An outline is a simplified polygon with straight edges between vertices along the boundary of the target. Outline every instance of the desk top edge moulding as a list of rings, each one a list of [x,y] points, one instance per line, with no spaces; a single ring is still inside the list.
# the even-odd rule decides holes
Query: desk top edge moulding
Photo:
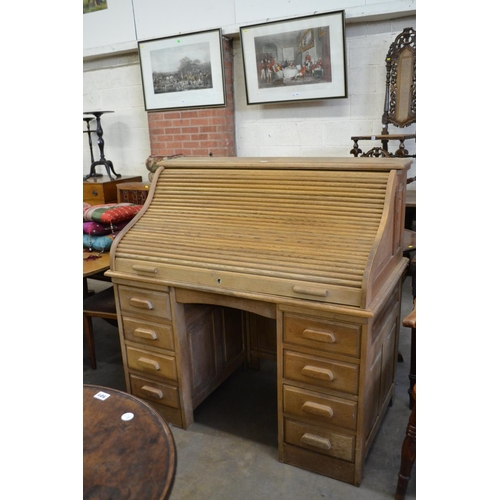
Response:
[[[275,343],[278,384],[278,460],[359,486],[365,458],[393,394],[400,316],[401,282],[409,260],[402,253],[407,172],[412,160],[389,158],[184,158],[161,161],[151,184],[148,200],[132,223],[116,237],[111,250],[109,272],[114,285],[127,391],[150,401],[171,424],[187,429],[193,421],[193,410],[251,355],[266,357],[251,341],[255,316],[267,319],[270,339]]]

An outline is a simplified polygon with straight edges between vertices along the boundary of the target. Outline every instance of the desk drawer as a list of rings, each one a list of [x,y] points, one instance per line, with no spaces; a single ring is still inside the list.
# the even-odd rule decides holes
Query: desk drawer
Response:
[[[284,378],[317,386],[333,390],[340,391],[355,395],[358,394],[359,366],[353,364],[330,360],[325,358],[301,354],[285,350],[284,353]]]
[[[157,292],[126,286],[119,286],[118,289],[121,310],[138,314],[159,318],[170,320],[172,319],[170,304],[170,298],[168,293]]]
[[[132,374],[130,375],[131,389],[132,394],[138,397],[164,405],[179,409],[180,408],[178,387],[151,381]]]
[[[284,432],[284,442],[290,444],[326,455],[330,456],[351,462],[355,461],[355,437],[328,431],[324,429],[306,424],[300,423],[289,419],[285,419]]]
[[[342,322],[332,321],[325,319],[286,313],[284,319],[284,342],[297,345],[328,352],[352,356],[359,358],[360,354],[360,348],[361,326]]]
[[[284,388],[283,399],[284,411],[286,414],[293,415],[312,421],[318,424],[337,426],[352,430],[356,429],[357,406],[356,402],[328,396],[322,394],[285,385]]]
[[[174,351],[173,329],[171,325],[166,325],[130,318],[123,315],[123,327],[125,339],[129,341],[160,348],[168,349]]]
[[[174,357],[141,350],[127,346],[126,348],[128,364],[129,368],[177,382],[177,371]]]

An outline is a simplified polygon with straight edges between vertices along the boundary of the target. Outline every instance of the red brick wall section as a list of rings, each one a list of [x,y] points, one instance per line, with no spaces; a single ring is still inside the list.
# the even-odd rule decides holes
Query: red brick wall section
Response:
[[[151,156],[168,156],[173,155],[196,156],[210,156],[221,157],[236,156],[235,141],[234,107],[233,90],[233,61],[232,40],[223,38],[223,55],[225,78],[226,106],[218,108],[206,108],[166,111],[152,112],[148,113],[149,128],[151,151]]]

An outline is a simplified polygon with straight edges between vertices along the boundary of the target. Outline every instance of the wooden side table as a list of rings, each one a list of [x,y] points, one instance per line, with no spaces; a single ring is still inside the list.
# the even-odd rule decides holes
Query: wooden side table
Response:
[[[131,203],[143,205],[145,202],[149,193],[150,183],[146,182],[125,182],[117,185],[117,198],[119,203]]]
[[[176,462],[176,453],[174,440],[169,426],[150,405],[127,393],[110,388],[92,385],[83,385],[83,500],[108,498],[116,500],[140,498],[151,500],[168,499],[174,481]]]
[[[94,292],[89,290],[87,279],[90,278],[102,281],[112,281],[103,275],[104,272],[109,269],[110,256],[109,252],[99,252],[95,251],[89,252],[86,248],[83,251],[83,299],[93,294]]]
[[[129,176],[127,177],[122,177],[112,180],[106,177],[92,177],[83,181],[83,201],[92,205],[100,204],[113,203],[117,203],[117,185],[128,182],[142,182],[142,176]]]

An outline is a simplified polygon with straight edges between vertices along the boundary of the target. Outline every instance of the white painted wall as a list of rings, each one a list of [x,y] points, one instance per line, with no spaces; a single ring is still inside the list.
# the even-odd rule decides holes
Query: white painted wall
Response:
[[[333,11],[345,10],[347,22],[392,18],[403,15],[416,15],[416,0],[254,0],[191,0],[184,2],[173,0],[108,0],[108,9],[84,15],[83,36],[84,57],[133,49],[136,41],[216,28],[221,28],[223,34],[231,36],[238,33],[241,26]]]
[[[378,7],[380,13],[400,3],[403,12],[415,3],[411,0],[404,2],[378,2],[374,0],[334,2],[309,1],[317,7],[344,5],[360,16],[366,15],[366,21],[353,23],[346,19],[346,39],[348,82],[348,98],[340,99],[259,105],[246,105],[241,45],[238,36],[234,37],[235,87],[235,115],[237,150],[238,156],[350,156],[351,135],[380,133],[385,87],[385,56],[391,42],[407,25],[416,28],[416,16],[401,17],[401,12],[394,14],[395,19],[386,19],[384,14],[373,20],[372,15]],[[91,108],[113,110],[114,114],[104,115],[102,121],[104,132],[106,158],[113,161],[116,171],[124,175],[142,175],[145,180],[148,173],[144,164],[150,153],[147,114],[144,109],[139,61],[136,50],[120,55],[120,50],[106,50],[98,57],[95,49],[84,51],[83,92],[83,107],[85,112]],[[256,21],[265,11],[265,3],[269,4],[268,12],[275,17],[278,13],[275,4],[259,0],[254,1],[252,10],[247,12],[248,6],[243,0],[234,0],[236,18],[249,17],[251,11]],[[197,12],[195,8],[186,9],[182,4],[157,0],[148,0],[151,8],[156,4],[170,7],[179,24]],[[87,136],[83,134],[83,175],[88,174],[90,167]],[[297,13],[304,14],[304,2],[284,2],[280,0],[285,14],[291,14],[284,5],[301,6]],[[137,14],[139,6],[144,9],[146,0],[134,0]],[[414,143],[408,142],[407,148],[414,153]],[[416,175],[414,160],[410,176]],[[403,130],[411,133],[416,130],[413,126]],[[359,144],[365,151],[370,145]],[[98,171],[105,172],[104,167],[97,166]],[[216,0],[225,4],[230,0]],[[99,155],[96,146],[93,155]],[[200,17],[195,16],[199,26]],[[417,187],[415,182],[409,188]]]
[[[111,110],[115,113],[102,115],[101,120],[103,132],[105,159],[112,161],[115,171],[123,176],[136,175],[142,175],[145,182],[148,172],[144,164],[150,153],[149,131],[147,117],[144,107],[141,76],[138,53],[89,61],[84,63],[83,80],[83,111],[102,110]],[[90,173],[91,160],[87,134],[83,134],[83,175]],[[99,152],[96,135],[92,134],[94,157],[95,161],[99,159]],[[105,166],[96,166],[97,172],[106,173]],[[93,121],[90,128],[95,129],[95,121]],[[84,131],[87,125],[83,122]]]

